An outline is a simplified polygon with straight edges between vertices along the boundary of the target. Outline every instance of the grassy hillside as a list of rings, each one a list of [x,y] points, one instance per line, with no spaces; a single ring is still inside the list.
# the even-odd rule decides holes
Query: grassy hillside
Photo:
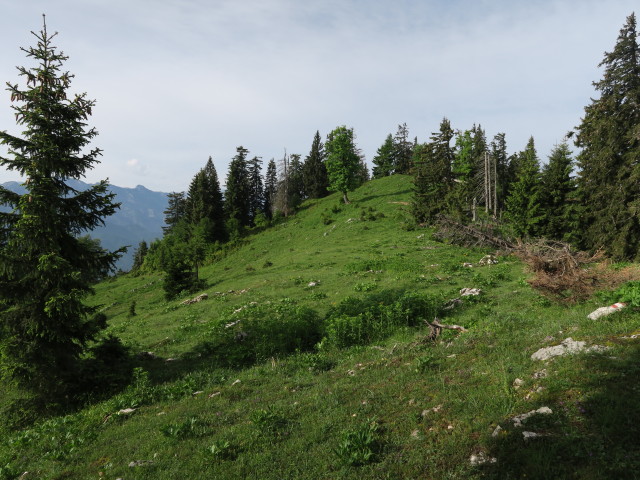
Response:
[[[410,178],[397,176],[370,182],[352,194],[353,205],[340,205],[338,195],[306,203],[298,214],[278,226],[250,237],[246,244],[201,270],[209,300],[190,305],[164,301],[160,275],[125,276],[100,284],[93,302],[104,306],[110,330],[138,352],[153,352],[137,356],[135,379],[125,390],[69,416],[50,419],[25,430],[6,432],[0,442],[0,478],[53,479],[147,479],[206,478],[296,479],[637,478],[640,465],[639,424],[640,363],[637,339],[631,337],[639,328],[640,316],[630,308],[593,322],[585,316],[600,304],[595,300],[568,307],[553,304],[528,287],[525,269],[515,258],[501,257],[497,265],[477,266],[486,251],[449,246],[432,240],[430,230],[407,230]],[[558,344],[568,337],[609,349],[534,362],[530,356],[538,349]],[[437,313],[443,323],[464,326],[468,331],[444,330],[434,342],[424,322]],[[462,297],[462,304],[450,309],[442,308],[465,287],[482,289],[480,296]],[[516,427],[512,417],[547,406],[553,413],[533,415]],[[299,351],[286,355],[268,349],[274,345]],[[497,460],[474,466],[470,457]],[[526,440],[523,431],[541,435]],[[311,338],[317,347],[304,350]],[[127,315],[134,301],[136,316]]]

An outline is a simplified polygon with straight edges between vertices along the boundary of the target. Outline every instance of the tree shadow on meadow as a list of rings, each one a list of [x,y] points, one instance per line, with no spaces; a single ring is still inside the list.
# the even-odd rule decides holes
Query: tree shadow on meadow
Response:
[[[554,413],[550,415],[537,415],[531,418],[519,429],[505,421],[501,423],[504,429],[491,443],[488,455],[497,459],[496,463],[480,467],[484,478],[507,479],[640,479],[640,340],[621,340],[628,343],[612,356],[606,353],[601,355],[582,355],[573,357],[581,369],[576,369],[575,378],[567,378],[558,390],[547,395],[540,405],[549,406]],[[523,430],[538,433],[542,436],[525,440]]]

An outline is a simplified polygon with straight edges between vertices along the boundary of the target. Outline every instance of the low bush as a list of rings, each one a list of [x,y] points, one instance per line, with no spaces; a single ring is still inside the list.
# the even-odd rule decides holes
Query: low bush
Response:
[[[234,367],[250,364],[297,351],[309,351],[320,340],[322,331],[321,319],[314,310],[286,302],[278,304],[247,305],[222,316],[211,331],[211,339],[207,341],[207,350],[219,365]]]
[[[440,299],[430,295],[411,293],[399,293],[387,290],[361,299],[348,297],[330,311],[325,322],[325,333],[328,343],[340,348],[355,345],[363,345],[387,337],[400,327],[413,327],[422,324],[424,320],[430,320],[439,313],[441,303]]]

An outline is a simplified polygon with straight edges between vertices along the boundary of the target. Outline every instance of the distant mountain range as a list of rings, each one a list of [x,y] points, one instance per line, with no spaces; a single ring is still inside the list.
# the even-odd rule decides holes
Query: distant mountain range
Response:
[[[134,251],[140,242],[144,240],[148,243],[163,236],[162,227],[164,223],[164,211],[167,206],[167,193],[155,192],[140,185],[134,188],[127,188],[110,185],[111,192],[116,194],[115,201],[121,203],[120,209],[113,215],[105,219],[105,224],[88,233],[94,238],[100,239],[102,246],[109,250],[114,250],[124,246],[129,246],[127,253],[122,256],[116,265],[120,269],[127,271],[132,267]],[[27,191],[19,182],[8,182],[1,185],[7,189],[22,194]],[[88,189],[91,185],[80,181],[72,180],[68,184],[77,190],[82,191]],[[0,205],[0,209],[8,210]]]

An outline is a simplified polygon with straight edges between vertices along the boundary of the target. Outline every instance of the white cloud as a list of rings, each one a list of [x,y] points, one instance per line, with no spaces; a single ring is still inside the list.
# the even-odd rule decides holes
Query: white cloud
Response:
[[[56,43],[71,57],[67,66],[76,76],[72,87],[98,100],[91,122],[100,132],[94,143],[105,150],[101,165],[90,173],[91,181],[108,176],[112,183],[125,186],[140,184],[162,191],[183,190],[212,154],[222,184],[238,144],[265,159],[282,156],[283,149],[306,155],[316,129],[323,135],[339,124],[354,126],[359,144],[369,161],[388,133],[394,133],[398,124],[406,122],[412,135],[424,142],[446,115],[459,130],[480,122],[490,138],[497,132],[506,132],[509,151],[523,149],[530,134],[535,137],[540,157],[545,159],[554,143],[579,122],[582,110],[593,94],[591,83],[602,75],[597,68],[604,51],[613,48],[618,31],[636,5],[631,0],[598,1],[543,0],[524,2],[455,0],[450,2],[409,0],[355,0],[312,2],[289,0],[163,0],[155,1],[41,0],[14,2],[0,0],[3,11],[0,24],[3,54],[0,58],[0,81],[17,81],[15,66],[27,63],[18,48],[33,43],[28,31],[40,27],[40,12],[48,10],[49,29],[61,31]],[[0,95],[0,129],[16,130],[7,97]]]

